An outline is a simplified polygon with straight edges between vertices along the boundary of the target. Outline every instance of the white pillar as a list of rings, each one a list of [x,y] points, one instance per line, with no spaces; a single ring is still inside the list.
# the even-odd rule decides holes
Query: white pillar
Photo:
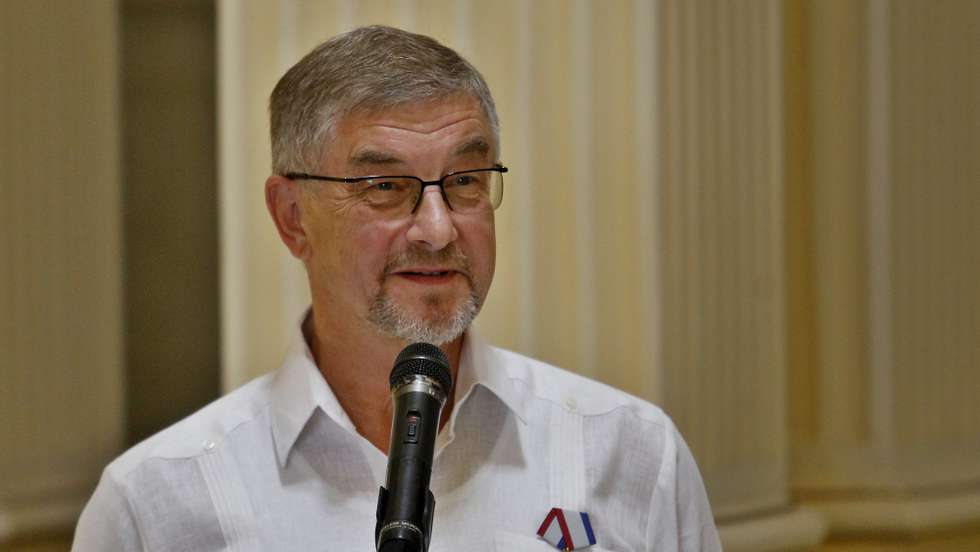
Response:
[[[863,3],[814,5],[814,24],[842,29],[832,23],[850,21],[858,27],[831,39],[814,31],[815,83],[827,75],[852,101],[856,132],[842,133],[838,121],[841,94],[816,94],[815,167],[851,166],[848,175],[816,172],[817,250],[831,269],[818,275],[819,361],[813,374],[812,407],[804,413],[808,428],[795,443],[794,487],[802,498],[828,515],[833,535],[849,539],[870,535],[908,537],[976,524],[980,517],[980,432],[980,403],[975,398],[980,385],[980,288],[977,284],[980,271],[980,163],[977,152],[980,105],[976,92],[980,77],[980,45],[976,33],[980,8],[975,2],[914,3],[873,0]],[[847,53],[851,67],[841,74],[835,48]],[[839,243],[858,243],[856,251],[841,249]],[[855,211],[842,213],[842,205],[857,206]]]
[[[0,2],[0,201],[0,433],[0,543],[10,536],[71,529],[104,464],[118,452],[122,438],[122,403],[121,246],[117,63],[117,11],[112,1],[78,3]]]
[[[842,105],[858,114],[857,136],[844,138],[831,125],[843,102],[829,100],[815,108],[832,118],[816,146],[826,166],[841,158],[829,143],[843,140],[852,145],[856,189],[834,188],[834,179],[818,175],[815,188],[824,222],[818,226],[818,246],[825,264],[853,267],[851,277],[819,280],[820,357],[811,404],[820,405],[808,414],[812,430],[796,443],[798,461],[794,467],[794,486],[802,498],[828,515],[833,535],[847,539],[878,535],[909,537],[977,524],[980,519],[980,432],[980,404],[975,397],[980,385],[980,287],[976,286],[980,265],[980,184],[980,164],[975,153],[980,134],[980,111],[977,100],[980,6],[973,2],[941,2],[926,4],[872,0],[858,5],[818,6],[815,17],[827,23],[844,19],[864,23],[859,32],[844,34],[844,48],[859,61],[851,70],[865,79],[851,84],[850,100]],[[851,203],[864,208],[848,215],[843,236],[832,231],[842,225],[832,209],[833,193],[853,195]],[[815,35],[814,51],[832,51],[831,39]],[[819,72],[838,65],[839,59],[832,54],[814,66]],[[842,323],[857,331],[847,342],[835,339]],[[863,246],[850,252],[832,246],[843,238]]]
[[[660,224],[656,232],[662,275],[660,323],[662,401],[690,442],[704,476],[727,551],[798,550],[813,548],[822,541],[824,521],[815,512],[794,508],[789,495],[789,437],[787,431],[787,407],[784,317],[783,184],[782,22],[781,3],[773,1],[718,2],[669,0],[662,3],[660,30],[660,92],[658,137]]]

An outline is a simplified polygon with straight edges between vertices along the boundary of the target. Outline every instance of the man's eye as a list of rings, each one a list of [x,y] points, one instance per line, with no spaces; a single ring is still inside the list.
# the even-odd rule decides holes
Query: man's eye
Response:
[[[361,181],[360,186],[356,188],[358,196],[367,204],[377,208],[385,208],[396,207],[406,202],[412,195],[416,186],[412,179],[389,178],[380,178]]]
[[[398,193],[404,193],[412,187],[412,182],[407,179],[375,179],[364,181],[360,189],[361,193],[371,195],[384,195]]]
[[[398,183],[394,181],[374,181],[373,188],[379,191],[393,191],[398,189]]]
[[[475,176],[471,175],[458,175],[453,178],[451,182],[451,186],[466,186],[479,183],[479,178]]]

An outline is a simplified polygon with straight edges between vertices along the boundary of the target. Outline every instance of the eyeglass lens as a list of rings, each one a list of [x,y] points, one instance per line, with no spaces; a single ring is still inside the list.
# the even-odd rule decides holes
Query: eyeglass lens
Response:
[[[490,211],[499,206],[502,193],[502,174],[492,170],[478,170],[448,175],[442,179],[442,188],[451,209],[455,212],[466,214]],[[357,182],[354,187],[354,192],[366,203],[376,209],[390,214],[410,212],[414,209],[422,193],[423,184],[421,180],[409,177],[381,177]]]

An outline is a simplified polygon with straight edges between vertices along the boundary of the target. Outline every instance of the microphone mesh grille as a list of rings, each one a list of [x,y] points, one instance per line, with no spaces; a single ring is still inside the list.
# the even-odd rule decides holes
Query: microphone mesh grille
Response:
[[[389,382],[392,388],[404,379],[412,375],[423,375],[435,379],[447,394],[452,387],[452,378],[450,374],[448,358],[440,348],[432,344],[419,342],[411,344],[402,350],[396,359],[394,367],[390,375]]]

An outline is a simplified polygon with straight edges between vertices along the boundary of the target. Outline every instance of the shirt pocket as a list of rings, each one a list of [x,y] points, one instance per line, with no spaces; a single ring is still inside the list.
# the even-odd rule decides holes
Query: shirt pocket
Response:
[[[493,546],[492,551],[497,552],[554,552],[558,549],[542,539],[535,537],[501,531],[497,531],[493,537]],[[594,546],[580,549],[584,552],[615,552],[611,550]]]

